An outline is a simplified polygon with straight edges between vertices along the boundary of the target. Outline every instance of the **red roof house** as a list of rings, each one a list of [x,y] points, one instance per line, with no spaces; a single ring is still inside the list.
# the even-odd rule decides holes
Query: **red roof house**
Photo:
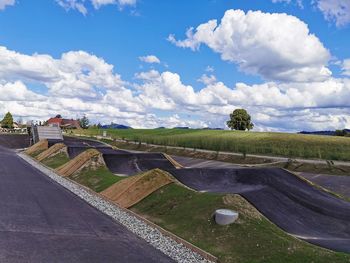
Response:
[[[61,128],[70,129],[79,129],[81,128],[80,124],[78,120],[69,119],[65,119],[56,117],[54,118],[49,118],[51,119],[47,120],[47,124],[50,126],[57,126]]]

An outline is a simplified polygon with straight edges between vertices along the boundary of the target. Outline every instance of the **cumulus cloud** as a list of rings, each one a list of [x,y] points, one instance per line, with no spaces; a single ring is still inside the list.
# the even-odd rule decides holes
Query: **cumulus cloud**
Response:
[[[334,21],[337,27],[341,27],[346,25],[350,23],[350,1],[348,0],[316,0],[316,4],[318,8],[323,14],[326,20],[330,21]]]
[[[139,57],[139,60],[143,62],[152,64],[153,63],[159,64],[161,62],[159,58],[153,55],[149,55],[147,56],[143,56]]]
[[[183,82],[180,75],[169,71],[161,72],[154,70],[136,73],[137,83],[125,83],[120,76],[114,72],[114,67],[98,57],[83,51],[73,51],[62,54],[58,59],[45,54],[26,55],[0,47],[0,54],[0,115],[10,111],[18,118],[44,120],[59,113],[68,117],[78,117],[86,114],[92,121],[104,123],[114,122],[126,124],[134,127],[147,128],[163,126],[170,127],[182,126],[197,127],[223,127],[229,113],[236,108],[246,108],[251,114],[258,130],[276,130],[295,131],[303,129],[327,129],[350,127],[350,106],[348,102],[350,95],[350,78],[330,78],[324,81],[304,82],[288,82],[284,83],[272,81],[265,83],[253,85],[238,83],[232,87],[227,86],[213,75],[202,75],[201,80],[205,86],[197,91],[194,87]],[[45,86],[48,91],[40,94],[29,88],[36,85]]]
[[[45,54],[39,54],[27,55],[10,50],[5,47],[0,47],[0,55],[2,59],[0,63],[0,116],[10,110],[14,116],[20,116],[26,119],[44,120],[59,113],[68,117],[76,117],[85,114],[93,121],[98,121],[103,123],[116,122],[142,128],[148,128],[162,126],[172,127],[179,126],[188,126],[195,127],[206,126],[202,120],[184,119],[173,113],[167,118],[157,116],[152,110],[158,108],[144,102],[141,96],[130,86],[121,79],[120,75],[114,73],[114,67],[98,57],[83,51],[72,51],[63,54],[57,59]],[[38,85],[47,87],[47,92],[40,94],[30,90],[25,83],[30,83],[32,87]],[[139,78],[153,78],[161,74],[155,72],[140,73]],[[148,98],[150,102],[153,100]]]
[[[255,85],[249,85],[242,83],[238,83],[232,88],[227,87],[224,83],[216,81],[207,82],[205,88],[196,92],[192,86],[184,84],[178,74],[171,72],[159,72],[152,70],[137,75],[144,82],[137,88],[140,92],[139,98],[145,106],[161,110],[176,111],[180,109],[184,112],[196,114],[218,126],[222,126],[229,113],[235,108],[245,107],[251,112],[260,130],[267,129],[274,129],[299,130],[305,128],[313,129],[336,127],[345,127],[350,125],[349,118],[346,117],[350,107],[348,100],[350,96],[350,80],[346,78],[342,79],[331,78],[325,81],[305,83],[296,82],[284,83],[271,82]],[[302,119],[306,112],[309,118]],[[336,118],[332,115],[337,112]]]
[[[96,10],[106,5],[115,5],[119,6],[120,9],[126,6],[133,6],[135,5],[137,0],[86,0],[88,1],[82,0],[56,0],[57,3],[67,11],[70,10],[76,10],[85,15],[88,13],[88,8],[87,10],[86,2],[90,2],[90,3],[94,8]]]
[[[4,85],[0,84],[0,101],[43,101],[46,99],[45,96],[40,95],[33,92],[29,90],[28,89],[23,82],[19,81],[17,81],[12,83],[10,82],[4,84]]]
[[[48,88],[50,93],[55,96],[59,95],[68,97],[83,96],[87,98],[97,98],[99,92],[103,93],[105,89],[120,89],[124,84],[119,74],[113,74],[113,66],[107,63],[102,59],[83,51],[73,51],[62,54],[61,59],[55,59],[48,55],[35,54],[31,55],[26,55],[9,50],[5,47],[0,47],[0,55],[2,59],[0,61],[0,78],[10,81],[15,80],[19,78],[28,81],[44,83]]]
[[[261,75],[264,78],[269,80],[303,82],[308,81],[321,81],[326,79],[332,74],[327,67],[330,56],[329,52],[315,35],[310,33],[307,25],[296,17],[286,14],[268,13],[264,13],[260,11],[250,11],[246,13],[240,10],[227,10],[220,23],[216,20],[211,20],[206,23],[199,25],[196,29],[191,28],[187,31],[185,40],[176,40],[174,35],[169,35],[168,40],[177,46],[194,50],[198,50],[201,45],[205,44],[214,51],[220,54],[223,60],[238,64],[241,70],[248,73]]]
[[[13,6],[15,4],[15,0],[0,0],[0,10],[4,10],[7,6]]]
[[[216,82],[217,80],[215,76],[211,74],[212,75],[203,74],[198,80],[198,81],[204,83],[202,84],[208,85]]]
[[[347,59],[343,61],[342,66],[342,70],[343,70],[342,74],[345,75],[350,76],[350,59]]]

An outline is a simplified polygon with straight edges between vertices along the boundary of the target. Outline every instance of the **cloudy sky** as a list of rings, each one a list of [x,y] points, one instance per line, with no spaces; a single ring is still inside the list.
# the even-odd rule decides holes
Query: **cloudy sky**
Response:
[[[291,131],[350,128],[350,0],[122,0],[0,0],[0,117],[9,110],[17,119],[21,117],[25,120],[44,120],[57,114],[70,118],[76,118],[86,114],[92,122],[108,123],[112,122],[147,128],[163,126],[224,127],[229,113],[236,108],[245,108],[251,113],[256,130]]]

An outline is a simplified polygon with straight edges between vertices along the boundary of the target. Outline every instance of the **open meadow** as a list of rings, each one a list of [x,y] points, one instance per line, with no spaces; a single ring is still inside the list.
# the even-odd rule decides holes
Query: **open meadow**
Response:
[[[350,161],[350,138],[346,137],[309,135],[286,133],[264,132],[248,132],[220,130],[170,129],[127,129],[123,130],[111,129],[107,129],[107,136],[117,139],[121,139],[152,144],[211,150],[216,151],[222,151],[251,154],[257,154],[275,156],[280,156],[294,158],[298,157],[302,158],[334,160]],[[85,130],[76,130],[75,133],[89,136],[98,135],[102,135],[104,130],[100,129],[89,129]]]

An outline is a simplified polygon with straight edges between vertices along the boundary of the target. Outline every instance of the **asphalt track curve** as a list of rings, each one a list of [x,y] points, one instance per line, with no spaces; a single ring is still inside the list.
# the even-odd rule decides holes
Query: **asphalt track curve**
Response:
[[[218,161],[214,160],[200,159],[188,157],[174,156],[173,154],[171,157],[180,164],[186,168],[226,168],[236,168],[240,167],[238,165],[227,162]]]
[[[350,198],[350,176],[329,175],[323,174],[316,174],[300,172],[299,175],[327,189],[340,194],[346,197]]]
[[[126,151],[120,150],[115,150],[110,146],[100,142],[92,140],[86,139],[77,138],[65,136],[63,142],[67,147],[69,157],[72,159],[88,149],[92,148],[96,149],[102,153],[108,154],[127,153]]]
[[[0,244],[0,262],[174,262],[170,258],[160,252],[116,222],[111,219],[44,175],[17,156],[13,151],[0,146]]]
[[[234,193],[242,195],[271,221],[287,232],[297,237],[306,241],[332,250],[350,253],[350,203],[337,198],[306,183],[301,179],[290,173],[282,169],[276,168],[261,168],[257,169],[249,168],[241,168],[239,169],[183,169],[170,171],[180,182],[198,191],[203,191],[217,193]]]
[[[28,135],[12,134],[0,134],[0,146],[1,146],[12,149],[21,149],[29,147],[30,143],[30,139]]]
[[[103,154],[104,162],[105,160],[106,165],[111,172],[115,174],[128,175],[128,176],[137,174],[138,173],[156,168],[164,170],[172,170],[176,168],[173,165],[163,154],[159,153],[123,153],[117,152],[110,154]]]

